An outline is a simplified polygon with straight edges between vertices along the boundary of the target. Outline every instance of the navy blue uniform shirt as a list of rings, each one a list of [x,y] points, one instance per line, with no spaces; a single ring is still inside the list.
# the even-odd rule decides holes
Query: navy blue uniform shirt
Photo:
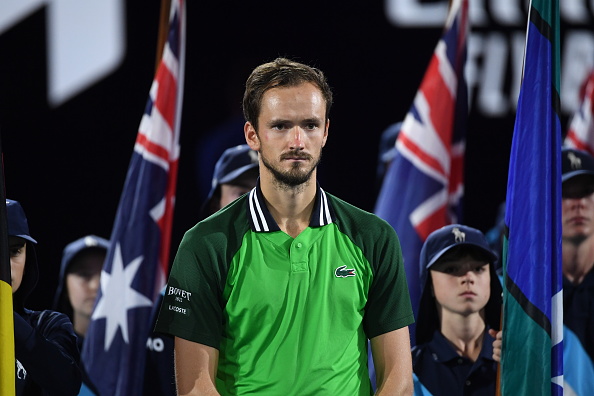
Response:
[[[430,342],[414,347],[412,351],[413,359],[413,370],[421,382],[434,396],[469,395],[494,395],[495,391],[497,364],[492,358],[492,344],[494,340],[486,331],[483,339],[483,343],[480,354],[475,362],[467,358],[458,355],[447,339],[437,330]]]
[[[567,278],[563,277],[563,288],[564,310],[563,319],[566,326],[573,331],[590,357],[594,362],[594,270],[591,270],[579,285],[572,284]]]

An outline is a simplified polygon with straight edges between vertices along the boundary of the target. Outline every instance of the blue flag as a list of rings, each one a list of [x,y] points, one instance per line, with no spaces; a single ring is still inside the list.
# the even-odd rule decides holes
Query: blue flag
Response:
[[[185,41],[185,0],[173,0],[171,4],[168,39],[151,88],[147,105],[140,124],[132,156],[110,239],[111,243],[101,275],[101,286],[83,348],[82,358],[91,379],[102,395],[128,396],[141,395],[143,384],[146,344],[150,329],[153,302],[164,285],[169,263],[169,250],[179,153],[179,131],[182,102]]]
[[[501,372],[501,391],[503,395],[561,395],[563,391],[563,341],[561,247],[561,132],[559,112],[559,0],[533,0],[530,7],[524,62],[523,79],[519,97],[509,167],[505,220],[508,231],[504,250],[504,283],[503,344]]]
[[[453,222],[459,222],[463,189],[463,161],[465,146],[466,124],[468,113],[468,94],[464,74],[464,68],[466,63],[467,39],[469,29],[467,0],[453,0],[448,14],[443,34],[437,45],[413,104],[404,120],[396,141],[396,154],[388,168],[376,204],[375,213],[390,223],[396,231],[401,243],[407,280],[415,317],[418,309],[421,287],[420,283],[419,256],[423,242],[431,232]],[[414,324],[411,328],[411,338],[414,346]]]

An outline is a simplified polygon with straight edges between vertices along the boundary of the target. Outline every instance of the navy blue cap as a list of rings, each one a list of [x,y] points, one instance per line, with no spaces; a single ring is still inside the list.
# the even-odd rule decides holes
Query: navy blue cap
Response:
[[[72,259],[79,253],[84,250],[92,248],[102,249],[107,251],[110,245],[109,241],[103,238],[99,237],[95,235],[88,235],[78,239],[70,243],[64,248],[62,258],[62,268],[66,271]]]
[[[258,156],[257,152],[251,149],[247,144],[243,144],[230,148],[226,149],[217,162],[214,170],[211,188],[206,201],[210,200],[217,189],[222,184],[227,184],[233,181],[249,171],[258,167]]]
[[[463,245],[470,246],[474,246],[482,250],[492,263],[497,260],[497,257],[490,248],[489,243],[482,232],[474,228],[459,224],[451,224],[443,227],[433,232],[429,235],[422,248],[420,257],[421,263],[421,272],[425,269],[429,269],[437,260],[454,247]]]
[[[568,148],[562,148],[562,183],[578,175],[590,175],[594,176],[594,159],[591,155],[584,151]]]
[[[28,223],[25,213],[20,203],[17,201],[6,199],[7,218],[8,228],[8,235],[22,238],[34,243],[37,243],[37,241],[31,237],[29,230]]]

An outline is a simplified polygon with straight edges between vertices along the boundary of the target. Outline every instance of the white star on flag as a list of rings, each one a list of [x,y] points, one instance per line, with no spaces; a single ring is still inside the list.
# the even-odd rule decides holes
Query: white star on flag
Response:
[[[120,243],[117,243],[111,273],[110,274],[102,270],[101,279],[101,289],[102,295],[92,315],[92,319],[106,318],[105,343],[105,350],[107,351],[112,343],[118,328],[121,328],[122,336],[126,344],[129,344],[127,314],[128,310],[140,307],[152,306],[152,301],[148,298],[131,287],[131,284],[136,274],[143,259],[142,256],[137,257],[124,268],[121,253]]]

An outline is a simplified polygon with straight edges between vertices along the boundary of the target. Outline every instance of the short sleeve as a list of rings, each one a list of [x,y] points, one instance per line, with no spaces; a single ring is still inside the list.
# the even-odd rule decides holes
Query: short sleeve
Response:
[[[224,277],[221,270],[221,258],[216,252],[215,246],[205,243],[205,238],[193,235],[190,230],[184,237],[176,255],[165,291],[163,301],[156,324],[155,331],[168,334],[213,347],[218,349],[222,330],[222,316],[223,307],[222,296]]]
[[[391,226],[382,220],[374,239],[371,243],[372,247],[367,249],[374,275],[368,298],[364,320],[364,328],[368,338],[372,338],[379,335],[404,327],[414,323],[414,319],[403,262],[401,248],[397,235]]]

